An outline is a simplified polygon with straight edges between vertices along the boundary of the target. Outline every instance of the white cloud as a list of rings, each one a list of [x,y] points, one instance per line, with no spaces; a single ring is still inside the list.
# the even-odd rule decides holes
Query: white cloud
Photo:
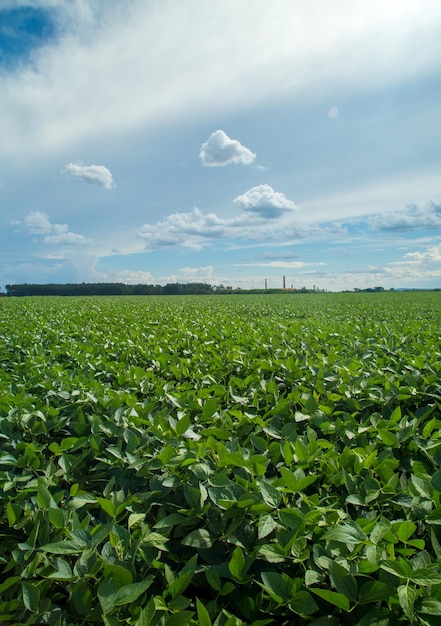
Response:
[[[199,156],[204,166],[224,166],[230,164],[240,164],[249,165],[255,160],[256,156],[253,152],[236,140],[229,138],[223,130],[217,130],[211,134],[207,141],[202,144]]]
[[[39,211],[35,211],[30,213],[26,216],[24,221],[28,233],[32,235],[44,235],[43,243],[49,245],[83,246],[90,242],[82,235],[71,232],[66,224],[52,224],[47,214]]]
[[[287,199],[283,193],[277,192],[269,185],[264,184],[252,188],[243,194],[232,200],[245,211],[249,211],[270,219],[276,218],[280,217],[283,213],[289,212],[295,210],[299,210],[293,201]]]
[[[114,187],[114,183],[112,175],[108,168],[102,165],[82,165],[82,163],[68,163],[65,167],[64,172],[72,176],[92,184],[100,185],[108,189]]]
[[[209,266],[197,267],[196,268],[187,266],[179,271],[179,277],[183,280],[190,282],[204,282],[211,281],[213,277],[213,265],[207,265]]]
[[[147,250],[178,246],[188,247],[197,250],[204,248],[218,240],[229,240],[231,249],[239,249],[249,247],[255,247],[257,242],[281,241],[285,239],[302,240],[308,237],[315,240],[324,238],[328,239],[347,235],[347,231],[341,224],[309,225],[298,225],[292,219],[291,201],[287,200],[284,195],[273,193],[271,197],[275,195],[282,206],[268,206],[256,208],[257,213],[253,210],[245,210],[243,214],[232,218],[223,218],[214,213],[204,213],[196,207],[190,212],[173,213],[163,219],[151,224],[145,224],[138,230],[137,235],[145,241]],[[253,242],[251,246],[243,241]],[[289,208],[283,207],[287,203]]]
[[[206,246],[211,241],[218,239],[258,240],[263,238],[270,239],[278,239],[286,236],[287,232],[296,237],[302,236],[300,231],[285,216],[297,207],[281,193],[276,192],[270,185],[261,185],[248,191],[234,200],[245,212],[241,215],[230,218],[219,217],[216,213],[204,213],[196,207],[189,213],[174,213],[153,224],[144,224],[138,232],[138,236],[145,240],[147,249],[161,248],[171,246],[184,246],[198,250]]]
[[[410,252],[405,255],[405,259],[409,259],[411,261],[419,264],[424,263],[441,263],[441,244],[433,246],[427,248],[425,252],[418,251],[414,252]]]
[[[279,268],[296,269],[305,267],[305,265],[312,265],[301,261],[271,261],[267,262],[243,263],[236,264],[233,266],[242,267],[258,267]]]
[[[234,230],[242,224],[237,220],[220,218],[215,213],[205,214],[196,207],[192,212],[172,214],[154,224],[144,224],[138,232],[138,235],[145,240],[148,248],[156,248],[180,245],[196,249],[200,249],[210,239],[226,238]]]
[[[121,283],[133,285],[138,284],[151,284],[155,281],[152,275],[149,271],[137,270],[96,270],[93,277],[96,282],[106,282]]]
[[[46,234],[52,232],[52,226],[50,222],[47,214],[39,211],[35,211],[28,214],[25,218],[25,224],[29,233],[32,234]]]
[[[409,204],[403,211],[393,211],[383,214],[373,216],[369,221],[370,226],[375,230],[384,231],[399,231],[416,230],[436,228],[441,229],[441,204],[437,204],[432,201],[421,206],[415,203]]]

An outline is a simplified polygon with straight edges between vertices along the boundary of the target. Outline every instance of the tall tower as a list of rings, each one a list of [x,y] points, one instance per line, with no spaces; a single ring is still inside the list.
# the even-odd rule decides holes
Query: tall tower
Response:
[[[287,288],[286,287],[286,278],[284,274],[283,279],[283,289]]]

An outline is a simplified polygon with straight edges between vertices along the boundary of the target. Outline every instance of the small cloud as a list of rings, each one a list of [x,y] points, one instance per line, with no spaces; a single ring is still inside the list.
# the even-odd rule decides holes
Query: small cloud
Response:
[[[102,282],[115,282],[133,285],[140,284],[153,284],[154,279],[151,273],[147,271],[141,270],[115,269],[117,270],[96,271],[93,279]]]
[[[99,185],[108,189],[109,189],[115,186],[112,175],[109,169],[102,165],[83,165],[81,163],[68,163],[65,167],[64,172],[72,176],[89,183]]]
[[[74,246],[87,244],[88,240],[82,235],[71,232],[66,224],[52,224],[47,214],[39,211],[35,211],[28,214],[24,220],[28,233],[32,235],[44,235],[43,243],[50,245],[63,245]]]
[[[259,262],[282,261],[292,261],[298,259],[298,255],[290,251],[286,251],[288,252],[280,253],[268,252],[264,252],[258,255],[254,256],[254,261]]]
[[[220,129],[211,134],[207,141],[201,147],[199,155],[203,165],[213,167],[224,166],[230,164],[239,164],[250,165],[255,159],[257,155],[237,141],[228,137],[225,132]]]
[[[205,266],[193,268],[188,266],[180,270],[179,274],[181,279],[192,282],[204,282],[212,279],[213,275],[213,266],[209,265],[210,266]]]
[[[331,107],[328,112],[328,117],[331,119],[333,119],[339,116],[339,111],[338,107],[334,105],[334,106]]]
[[[286,198],[285,194],[275,191],[270,185],[264,184],[252,188],[242,195],[235,198],[233,202],[237,204],[245,211],[255,212],[265,218],[274,219],[279,217],[284,213],[299,209],[294,202]]]
[[[308,266],[324,266],[325,264],[321,262],[313,263],[308,263],[301,261],[271,261],[269,262],[243,263],[233,265],[240,267],[264,267],[280,269],[297,269],[302,268]]]
[[[50,222],[47,214],[39,211],[35,211],[28,214],[25,219],[25,224],[30,235],[31,234],[46,234],[51,232],[52,226]]]
[[[441,244],[428,247],[424,252],[419,251],[406,253],[404,258],[412,262],[421,263],[441,263]]]

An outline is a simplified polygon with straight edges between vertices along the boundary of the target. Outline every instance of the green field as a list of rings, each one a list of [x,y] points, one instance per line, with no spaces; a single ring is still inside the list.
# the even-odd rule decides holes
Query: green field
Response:
[[[393,626],[400,623],[435,626],[441,624],[441,292],[193,296],[177,297],[2,298],[0,311],[0,622],[13,624],[175,626],[303,625],[322,626]]]

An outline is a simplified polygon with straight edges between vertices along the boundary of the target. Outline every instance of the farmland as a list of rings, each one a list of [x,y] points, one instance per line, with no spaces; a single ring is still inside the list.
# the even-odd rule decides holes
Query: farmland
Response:
[[[434,626],[441,623],[441,292],[160,297],[4,298],[0,303],[0,620],[11,624],[175,626],[306,625],[393,626],[400,623]]]

